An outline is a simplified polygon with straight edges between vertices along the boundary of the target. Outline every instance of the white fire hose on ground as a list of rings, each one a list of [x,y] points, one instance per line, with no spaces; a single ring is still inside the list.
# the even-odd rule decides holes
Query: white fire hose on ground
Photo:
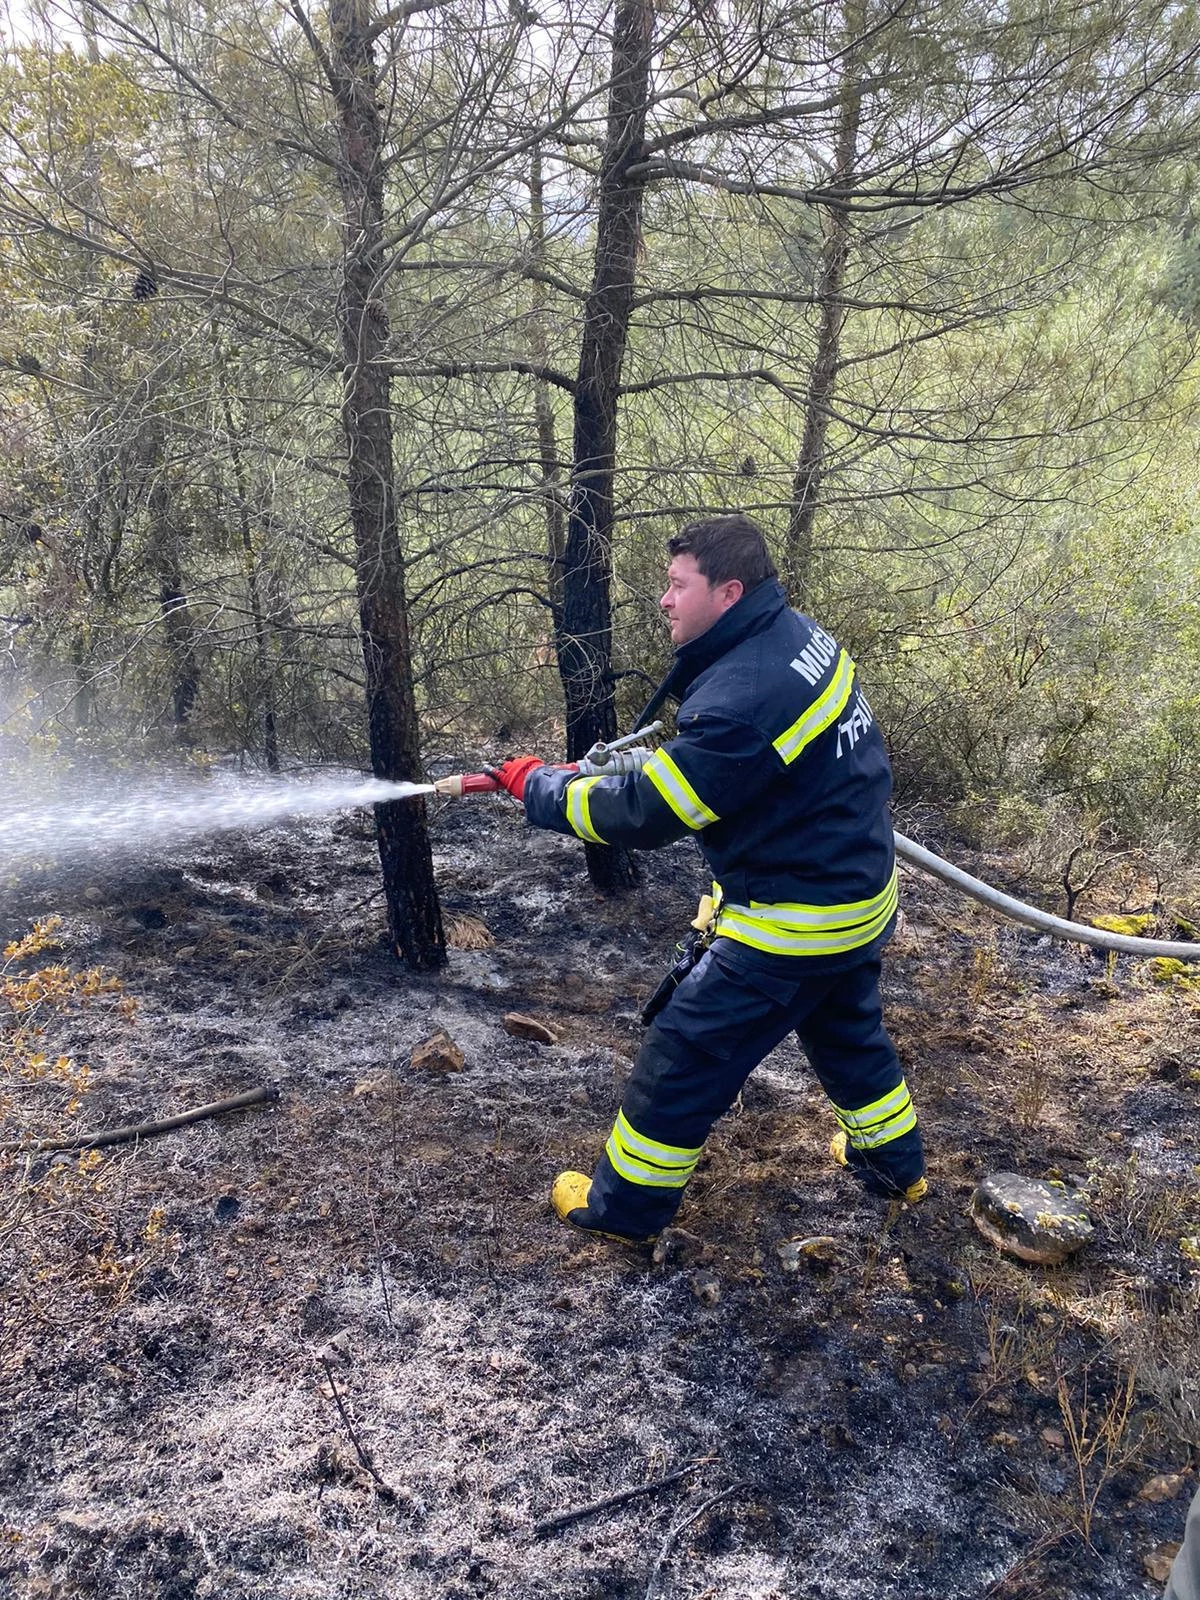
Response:
[[[897,855],[1004,915],[1059,939],[1088,945],[1097,948],[1150,957],[1168,957],[1186,961],[1200,961],[1200,944],[1165,941],[1115,933],[1059,918],[1020,901],[986,884],[897,832],[894,836]]]

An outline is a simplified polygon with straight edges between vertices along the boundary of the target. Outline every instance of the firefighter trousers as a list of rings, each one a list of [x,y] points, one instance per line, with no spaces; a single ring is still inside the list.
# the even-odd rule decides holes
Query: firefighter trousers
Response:
[[[785,978],[746,969],[723,957],[719,941],[697,964],[647,1031],[610,1137],[594,1173],[587,1203],[592,1225],[638,1238],[657,1233],[672,1220],[713,1124],[732,1105],[752,1070],[794,1029],[846,1135],[850,1166],[869,1189],[882,1194],[901,1193],[925,1173],[921,1137],[895,1049],[884,1027],[879,990],[880,962],[875,956],[844,970]]]

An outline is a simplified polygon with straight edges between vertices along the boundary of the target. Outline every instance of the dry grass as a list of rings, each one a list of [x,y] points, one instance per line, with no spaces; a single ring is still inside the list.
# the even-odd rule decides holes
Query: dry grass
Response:
[[[495,945],[495,939],[482,920],[468,915],[453,915],[445,920],[445,933],[447,945],[452,949],[465,950],[481,950],[491,948]]]

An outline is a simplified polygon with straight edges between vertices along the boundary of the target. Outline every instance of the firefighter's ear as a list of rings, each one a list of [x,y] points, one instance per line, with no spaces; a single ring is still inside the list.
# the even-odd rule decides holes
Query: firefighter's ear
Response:
[[[744,586],[741,580],[735,578],[717,586],[719,594],[725,609],[729,609],[743,597],[744,591]]]

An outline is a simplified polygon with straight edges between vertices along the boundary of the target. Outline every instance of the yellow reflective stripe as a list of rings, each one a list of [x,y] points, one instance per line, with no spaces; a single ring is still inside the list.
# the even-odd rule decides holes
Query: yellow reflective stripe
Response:
[[[849,699],[854,679],[855,665],[846,651],[842,649],[831,683],[799,719],[772,743],[785,763],[789,764],[797,758],[808,745],[835,721]]]
[[[854,1147],[860,1149],[875,1148],[896,1139],[916,1126],[917,1118],[906,1083],[902,1080],[897,1088],[873,1103],[853,1111],[834,1106],[836,1118]]]
[[[898,884],[895,872],[885,890],[872,900],[859,903],[861,909],[852,917],[846,917],[847,907],[801,907],[794,904],[777,907],[755,903],[753,908],[724,904],[718,917],[716,934],[770,953],[801,956],[842,953],[869,943],[884,931],[898,903]]]
[[[678,1147],[652,1140],[638,1133],[628,1121],[623,1112],[619,1110],[615,1125],[615,1131],[619,1131],[624,1142],[633,1150],[663,1165],[694,1166],[704,1147]]]
[[[839,1121],[848,1132],[855,1130],[870,1130],[873,1126],[886,1120],[905,1108],[911,1102],[906,1083],[902,1080],[900,1085],[878,1100],[856,1110],[849,1110],[835,1106],[835,1112]]]
[[[687,1148],[673,1146],[649,1139],[635,1131],[625,1117],[623,1112],[619,1112],[606,1146],[606,1153],[615,1170],[630,1182],[647,1187],[684,1187],[691,1176],[703,1147]]]
[[[607,843],[594,828],[590,815],[590,790],[602,780],[600,776],[577,778],[568,783],[566,791],[566,819],[578,837],[588,842],[603,844]]]
[[[894,867],[892,876],[885,888],[876,895],[862,901],[819,907],[806,904],[785,902],[767,903],[751,900],[749,910],[750,915],[764,914],[773,924],[790,928],[844,929],[875,917],[898,891],[898,871]]]
[[[673,812],[689,827],[697,830],[718,820],[718,816],[699,797],[678,766],[665,750],[658,750],[642,768],[642,775],[648,778]]]

